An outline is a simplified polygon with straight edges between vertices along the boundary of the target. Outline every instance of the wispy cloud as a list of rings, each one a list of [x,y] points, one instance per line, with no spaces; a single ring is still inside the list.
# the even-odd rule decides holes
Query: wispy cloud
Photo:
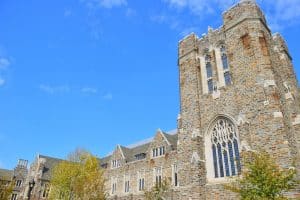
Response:
[[[9,60],[6,58],[0,57],[0,70],[2,70],[7,69],[10,65],[11,64]]]
[[[261,5],[265,10],[267,18],[272,29],[278,30],[279,29],[283,29],[291,25],[298,24],[300,20],[300,5],[299,0],[257,0],[257,3]],[[169,8],[181,12],[185,10],[189,11],[193,15],[202,18],[206,18],[210,15],[227,9],[231,6],[240,1],[238,0],[180,0],[160,0],[167,4]]]
[[[47,93],[50,94],[65,93],[70,92],[71,89],[70,88],[68,85],[52,86],[44,84],[40,84],[42,85],[39,85],[39,89],[42,91]]]
[[[171,29],[174,30],[183,28],[181,26],[181,21],[178,16],[173,15],[169,15],[166,13],[160,13],[162,14],[158,14],[150,16],[150,20],[157,23],[162,24],[168,24]]]
[[[271,0],[259,0],[258,2],[263,5],[264,4],[268,21],[269,21],[271,28],[276,30],[277,31],[296,24],[299,24],[300,18],[300,4],[299,0],[275,0],[277,1]]]
[[[98,93],[98,89],[96,88],[89,87],[85,87],[81,89],[82,94],[83,93],[90,94],[94,94]]]
[[[72,11],[69,9],[65,9],[64,13],[64,17],[70,17],[72,15]]]
[[[107,93],[102,96],[104,98],[102,99],[108,100],[112,100],[113,99],[113,95],[111,93]]]
[[[137,11],[131,8],[127,8],[126,12],[125,13],[126,17],[133,17],[137,15]]]
[[[195,15],[202,16],[206,14],[210,14],[215,12],[216,9],[223,9],[227,8],[235,2],[235,0],[189,0],[162,0],[166,3],[172,8],[175,8],[179,10],[187,9],[191,11],[191,13]]]
[[[2,87],[5,83],[6,82],[4,78],[0,77],[0,87]]]
[[[127,5],[127,1],[125,0],[79,0],[82,2],[86,4],[89,9],[96,9],[100,7],[104,8],[108,8],[109,9],[115,7],[125,6]]]
[[[10,60],[4,57],[0,57],[0,87],[4,86],[6,83],[6,77],[5,79],[6,75],[5,74],[7,73],[8,69],[11,64],[11,62],[9,61]]]

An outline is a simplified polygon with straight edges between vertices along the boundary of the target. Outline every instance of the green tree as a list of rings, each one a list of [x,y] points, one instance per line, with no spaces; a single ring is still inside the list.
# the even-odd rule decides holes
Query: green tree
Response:
[[[14,186],[14,182],[12,180],[12,182],[0,180],[0,200],[5,200],[9,199],[9,198],[12,194]]]
[[[84,200],[106,200],[105,184],[105,180],[103,175],[103,171],[97,158],[89,153],[85,151],[81,151],[77,150],[69,156],[69,161],[63,161],[56,166],[52,171],[51,186],[50,194],[49,195],[49,199],[58,199],[65,200],[69,199]]]
[[[167,193],[167,192],[170,188],[170,185],[167,179],[165,179],[160,183],[162,184],[154,184],[156,185],[152,187],[150,191],[145,191],[144,195],[146,200],[162,200],[166,199]]]
[[[242,173],[239,177],[231,179],[230,183],[225,185],[225,188],[236,193],[240,194],[242,200],[281,200],[288,199],[283,196],[283,192],[286,192],[296,187],[297,183],[294,178],[296,173],[295,168],[291,168],[287,169],[281,168],[270,155],[266,152],[255,152],[245,152],[242,154],[243,162],[243,168]]]

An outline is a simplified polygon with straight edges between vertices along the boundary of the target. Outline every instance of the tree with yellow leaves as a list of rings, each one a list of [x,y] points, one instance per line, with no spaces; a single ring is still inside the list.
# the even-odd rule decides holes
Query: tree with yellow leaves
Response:
[[[103,174],[103,170],[101,169],[99,161],[96,157],[85,151],[77,150],[69,156],[68,161],[63,161],[57,165],[54,169],[52,173],[51,184],[51,188],[49,198],[51,200],[59,199],[64,200],[76,199],[77,200],[105,200],[107,196],[105,190],[105,180]]]
[[[13,182],[5,181],[1,180],[0,183],[0,200],[5,200],[9,199],[9,198],[12,194],[14,186],[14,182],[12,181]]]
[[[288,199],[284,196],[284,192],[287,192],[296,187],[300,183],[295,180],[296,170],[292,167],[287,169],[281,167],[275,163],[275,159],[271,157],[268,153],[264,151],[258,152],[248,151],[250,152],[244,152],[242,155],[244,167],[240,176],[235,178],[228,184],[224,185],[226,189],[239,194],[242,200],[286,200]]]

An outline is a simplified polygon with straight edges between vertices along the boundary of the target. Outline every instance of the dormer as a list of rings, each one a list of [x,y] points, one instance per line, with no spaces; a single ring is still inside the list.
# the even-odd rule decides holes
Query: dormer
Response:
[[[111,162],[110,160],[110,167],[111,169],[115,169],[120,167],[126,162],[126,158],[124,153],[123,151],[123,147],[122,147],[119,145],[118,144],[110,158]]]
[[[149,151],[150,158],[156,158],[163,157],[169,152],[175,149],[177,144],[177,135],[172,135],[165,133],[159,129],[158,129],[154,138],[151,143],[148,151]]]

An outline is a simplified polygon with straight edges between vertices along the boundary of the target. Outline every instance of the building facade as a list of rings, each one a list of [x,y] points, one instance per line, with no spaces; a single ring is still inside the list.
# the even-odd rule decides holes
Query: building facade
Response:
[[[180,92],[180,113],[177,120],[177,128],[175,132],[168,133],[158,130],[152,140],[130,148],[118,145],[110,156],[101,159],[101,165],[105,170],[107,181],[107,190],[110,199],[143,199],[144,190],[148,190],[156,184],[160,184],[164,179],[170,180],[171,186],[168,198],[173,199],[195,200],[199,199],[216,200],[239,199],[236,195],[223,189],[222,184],[226,182],[228,177],[233,177],[239,174],[241,170],[240,156],[242,151],[257,150],[264,150],[270,153],[282,167],[289,168],[295,163],[296,170],[300,171],[300,94],[291,56],[284,40],[278,33],[272,35],[263,13],[254,0],[242,0],[223,14],[223,25],[218,29],[209,28],[208,33],[199,37],[192,33],[179,42],[178,57]],[[43,196],[46,186],[50,180],[50,176],[43,176],[58,160],[46,156],[37,158],[28,173],[25,190],[19,199],[28,199],[28,195],[47,199],[47,193]],[[295,197],[300,194],[299,189],[287,194],[291,197]]]

